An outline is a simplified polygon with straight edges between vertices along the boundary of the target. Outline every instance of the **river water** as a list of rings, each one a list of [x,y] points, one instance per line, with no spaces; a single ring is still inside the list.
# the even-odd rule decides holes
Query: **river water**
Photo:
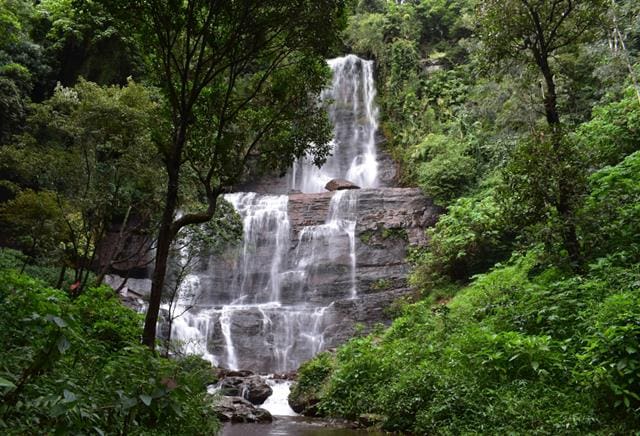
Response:
[[[318,420],[302,417],[277,417],[272,424],[227,424],[222,428],[221,436],[313,436],[379,436],[384,434],[381,432],[376,432],[340,427],[338,423],[333,423],[322,420]]]

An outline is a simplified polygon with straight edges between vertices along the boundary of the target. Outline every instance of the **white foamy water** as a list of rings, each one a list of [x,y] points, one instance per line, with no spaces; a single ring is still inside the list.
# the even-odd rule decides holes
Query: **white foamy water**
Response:
[[[272,394],[260,407],[269,411],[274,416],[295,416],[297,415],[291,408],[288,403],[288,395],[289,395],[292,382],[285,380],[275,380],[271,378],[266,378],[267,384],[272,388],[273,392]]]

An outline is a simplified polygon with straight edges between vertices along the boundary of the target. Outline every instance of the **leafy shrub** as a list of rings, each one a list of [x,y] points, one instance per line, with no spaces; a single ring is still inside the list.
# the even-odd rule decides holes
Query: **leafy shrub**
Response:
[[[445,205],[454,199],[458,197],[470,187],[471,183],[475,180],[476,168],[476,164],[475,159],[467,154],[467,150],[464,144],[452,144],[442,152],[436,154],[433,158],[426,162],[420,164],[417,171],[417,175],[420,186],[428,196],[432,197],[438,204]]]
[[[624,98],[619,101],[595,108],[593,112],[593,118],[579,127],[575,134],[575,139],[583,148],[587,149],[589,156],[589,161],[598,168],[608,165],[614,165],[620,162],[627,155],[637,151],[640,143],[640,112],[637,97],[633,89],[629,87]]]
[[[627,157],[617,165],[612,167],[607,167],[593,174],[590,178],[590,192],[580,213],[584,250],[593,259],[618,251],[626,251],[629,257],[638,259],[640,255],[640,150]]]
[[[422,434],[580,434],[586,433],[623,434],[638,429],[637,415],[638,346],[640,300],[637,296],[640,270],[633,273],[626,267],[615,267],[615,259],[594,264],[586,277],[575,276],[556,268],[544,269],[539,260],[543,249],[536,249],[478,277],[446,304],[433,305],[426,301],[407,306],[386,332],[351,341],[338,350],[334,367],[324,385],[320,408],[325,414],[355,418],[363,414],[382,414],[384,429]],[[619,411],[613,414],[597,400],[618,401]]]
[[[583,375],[585,383],[599,393],[606,404],[611,404],[610,399],[612,399],[614,408],[621,408],[640,421],[639,409],[640,411],[640,296],[637,283],[635,292],[625,292],[613,295],[608,298],[594,315],[595,322],[589,330],[589,335],[585,340],[585,351],[580,357],[584,364]]]
[[[470,276],[484,271],[492,265],[508,256],[510,246],[508,242],[510,233],[500,218],[501,209],[495,197],[495,189],[489,188],[473,196],[460,198],[449,207],[446,214],[441,216],[436,226],[427,230],[429,245],[413,255],[415,267],[412,277],[413,284],[429,291],[436,285],[448,280],[459,281],[467,280]]]
[[[304,406],[307,410],[303,413],[313,413],[311,409],[322,399],[324,395],[325,385],[334,368],[334,356],[328,352],[322,352],[309,361],[305,362],[298,370],[298,380],[292,387],[289,397],[290,402],[296,403]]]
[[[0,430],[6,434],[40,434],[50,432],[58,434],[123,434],[191,434],[214,433],[218,427],[207,401],[206,384],[211,378],[210,373],[192,362],[193,358],[186,361],[161,359],[138,343],[142,322],[141,316],[123,306],[109,288],[89,289],[77,299],[70,300],[64,292],[45,287],[41,282],[10,271],[1,271],[0,276],[0,349],[0,393],[2,400],[0,407]]]
[[[384,361],[376,356],[379,351],[372,337],[353,339],[344,347],[340,349],[336,358],[340,363],[330,377],[325,394],[321,401],[320,409],[348,418],[353,419],[364,413],[378,411],[375,399],[379,390],[384,387],[384,383],[389,375],[389,368],[385,367]]]

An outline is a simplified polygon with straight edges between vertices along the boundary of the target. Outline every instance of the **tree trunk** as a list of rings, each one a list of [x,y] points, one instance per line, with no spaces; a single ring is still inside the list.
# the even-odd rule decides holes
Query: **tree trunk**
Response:
[[[178,129],[173,141],[171,151],[166,158],[166,164],[168,179],[166,199],[157,241],[155,264],[152,279],[152,284],[143,332],[142,343],[148,346],[151,350],[155,349],[156,330],[162,296],[165,280],[170,249],[176,233],[174,226],[174,218],[178,203],[179,189],[179,180],[183,146],[186,140],[186,124],[182,124]]]
[[[563,221],[562,234],[563,244],[567,252],[573,268],[574,270],[579,271],[581,267],[582,261],[581,249],[577,235],[577,231],[574,219],[574,209],[571,205],[570,196],[572,194],[563,192],[564,190],[564,186],[560,186],[560,197],[556,208]],[[559,183],[563,183],[562,179]]]
[[[573,210],[570,203],[570,198],[571,194],[566,192],[565,181],[561,179],[559,183],[560,196],[556,209],[563,220],[563,227],[562,234],[563,244],[568,254],[574,268],[579,269],[581,262],[581,252],[574,221]],[[545,80],[546,90],[544,101],[547,122],[552,131],[553,137],[552,139],[555,150],[558,151],[562,145],[560,126],[560,118],[557,106],[557,96],[555,83],[553,73],[548,62],[548,57],[543,55],[538,58],[538,64]]]
[[[156,257],[152,280],[152,286],[149,299],[149,304],[145,320],[142,343],[153,350],[155,348],[156,328],[164,285],[170,248],[174,238],[173,222],[178,200],[179,162],[175,162],[169,170],[169,181],[164,211],[158,237],[156,252]]]
[[[560,123],[560,119],[557,107],[557,96],[555,83],[552,71],[549,65],[548,60],[545,56],[541,56],[538,63],[545,80],[546,90],[544,101],[545,111],[547,122],[554,132],[556,131]]]
[[[67,267],[66,264],[63,264],[60,272],[56,286],[57,289],[61,289],[63,284]]]

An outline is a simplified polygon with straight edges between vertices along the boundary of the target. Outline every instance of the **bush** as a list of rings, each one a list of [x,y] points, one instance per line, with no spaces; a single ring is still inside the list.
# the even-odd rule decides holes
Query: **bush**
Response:
[[[436,286],[448,281],[464,282],[472,275],[485,271],[497,262],[509,256],[511,245],[508,241],[511,235],[500,217],[501,209],[495,197],[495,190],[490,187],[472,196],[460,198],[449,207],[446,214],[442,215],[435,227],[427,230],[429,245],[416,253],[413,257],[415,268],[411,279],[413,284],[425,290],[431,290]]]
[[[205,385],[210,379],[210,374],[189,361],[161,359],[139,344],[142,322],[141,316],[122,305],[109,288],[89,289],[77,299],[71,301],[64,292],[48,288],[38,281],[11,271],[1,271],[0,276],[0,359],[2,365],[0,369],[0,430],[5,434],[39,434],[53,432],[57,434],[124,434],[214,434],[218,427],[217,421],[210,411]]]
[[[590,192],[580,213],[581,228],[584,250],[593,259],[617,252],[625,251],[631,263],[640,259],[640,150],[627,157],[617,165],[612,167],[607,167],[593,174],[590,178]]]
[[[426,162],[420,164],[417,171],[417,175],[420,186],[427,195],[431,197],[440,205],[447,205],[449,202],[458,197],[467,190],[475,179],[476,167],[476,160],[467,154],[467,150],[464,144],[452,145],[444,151],[436,154],[433,158]]]
[[[543,250],[538,249],[517,257],[478,277],[446,304],[431,305],[426,300],[406,307],[385,333],[353,340],[339,349],[332,371],[324,383],[319,409],[329,415],[356,418],[364,413],[382,415],[384,429],[419,434],[624,434],[639,429],[637,417],[640,358],[638,354],[640,305],[637,295],[640,270],[615,266],[615,259],[595,263],[587,276],[575,276],[554,268],[544,268],[539,260]],[[601,401],[610,401],[619,406],[614,414]]]
[[[289,397],[289,403],[299,405],[300,409],[303,409],[302,413],[314,415],[318,413],[315,405],[324,397],[325,385],[334,368],[334,356],[326,351],[318,354],[311,360],[303,364],[298,371],[298,381],[293,385]]]
[[[589,153],[589,162],[597,168],[609,165],[616,165],[628,155],[638,150],[640,145],[640,111],[634,88],[629,88],[622,100],[594,108],[592,120],[580,126],[575,133],[575,139]]]
[[[623,410],[627,414],[634,416],[640,424],[640,357],[640,296],[636,285],[634,292],[624,292],[610,296],[594,315],[594,322],[589,330],[589,334],[585,339],[585,352],[580,356],[584,365],[581,376],[590,390],[594,390],[600,397],[604,404],[608,405],[613,404],[614,408]]]

